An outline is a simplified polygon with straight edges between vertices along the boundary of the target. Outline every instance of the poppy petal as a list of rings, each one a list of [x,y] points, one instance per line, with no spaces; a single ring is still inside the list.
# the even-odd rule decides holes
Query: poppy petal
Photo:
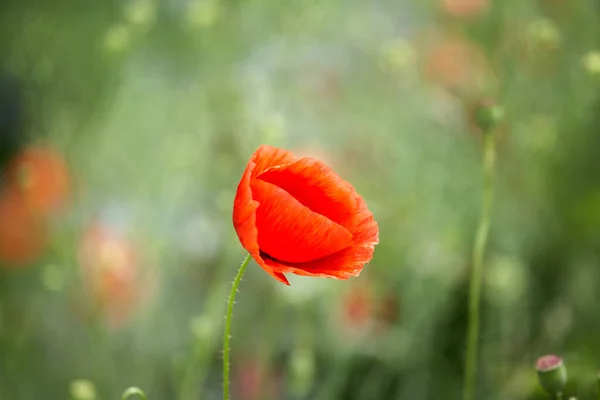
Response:
[[[249,252],[258,252],[258,248],[255,211],[258,207],[258,202],[254,201],[252,197],[252,192],[250,188],[250,181],[251,175],[257,165],[253,162],[250,162],[247,167],[238,186],[234,201],[233,214],[233,224],[239,239],[243,247]]]
[[[290,152],[270,146],[261,145],[252,156],[249,162],[238,186],[234,201],[233,218],[234,227],[244,248],[250,252],[258,252],[258,246],[255,214],[258,204],[252,197],[250,186],[251,179],[256,175],[268,168],[280,165],[285,165],[296,160],[295,156]]]
[[[352,235],[350,231],[326,217],[312,211],[297,200],[284,190],[272,184],[255,179],[251,184],[253,197],[259,204],[256,214],[256,225],[260,250],[273,258],[290,263],[300,263],[315,260],[337,252],[352,245]]]
[[[234,202],[233,217],[233,224],[239,239],[243,247],[250,253],[253,258],[265,271],[284,284],[290,285],[283,273],[274,271],[269,265],[267,265],[260,255],[257,238],[258,234],[256,227],[256,215],[255,213],[259,203],[252,199],[252,193],[250,187],[250,183],[252,175],[263,171],[268,168],[278,165],[282,165],[293,162],[297,159],[293,154],[284,150],[269,146],[263,145],[252,155],[250,162],[249,162],[238,186]]]
[[[356,192],[350,184],[344,181],[332,169],[322,162],[311,158],[303,158],[291,164],[273,167],[258,175],[257,179],[270,183],[284,190],[303,205],[315,212],[352,231],[355,227],[357,222],[356,217],[357,206],[356,197]]]
[[[350,247],[333,254],[314,261],[303,263],[285,263],[280,260],[264,257],[266,263],[275,271],[307,276],[320,277],[325,277],[337,279],[347,279],[354,276],[358,276],[366,263],[370,261],[373,255],[375,245],[379,242],[378,231],[378,226],[374,219],[372,214],[368,209],[363,199],[357,196],[359,221],[354,236],[354,244]]]
[[[261,262],[258,264],[275,278],[281,282],[289,286],[291,285],[283,273],[277,272],[276,272],[268,266],[262,258],[261,257]]]
[[[233,218],[234,226],[242,246],[250,253],[253,258],[265,271],[284,284],[290,285],[283,273],[274,271],[270,266],[266,264],[260,254],[257,238],[258,234],[256,227],[256,210],[258,207],[258,203],[252,199],[252,193],[250,187],[250,177],[256,165],[252,161],[248,166],[240,182],[234,202]]]
[[[263,172],[267,169],[272,167],[286,165],[292,163],[298,159],[289,151],[266,145],[261,145],[252,156],[250,162],[255,164],[255,166],[251,177],[254,178]]]

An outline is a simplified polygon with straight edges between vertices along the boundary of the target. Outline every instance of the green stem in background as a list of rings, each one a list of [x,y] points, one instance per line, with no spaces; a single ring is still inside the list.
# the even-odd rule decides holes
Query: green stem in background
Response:
[[[477,369],[480,316],[480,302],[482,283],[484,256],[490,224],[494,188],[493,181],[495,166],[495,136],[489,129],[484,135],[485,141],[482,167],[483,177],[483,187],[482,206],[472,254],[472,266],[470,277],[468,314],[468,331],[467,335],[464,392],[464,400],[474,400]]]
[[[136,387],[131,387],[127,389],[126,389],[121,398],[121,400],[126,400],[130,398],[132,396],[139,396],[141,399],[146,400],[147,398],[144,392],[140,389]]]
[[[228,301],[224,334],[223,347],[223,400],[229,400],[229,363],[230,341],[231,322],[233,313],[233,308],[237,289],[247,266],[252,256],[248,254],[242,263],[234,280]]]
[[[556,395],[556,400],[563,400],[563,397],[562,392],[558,392]]]
[[[597,379],[598,392],[597,395],[598,400],[600,400],[600,374],[598,374]]]

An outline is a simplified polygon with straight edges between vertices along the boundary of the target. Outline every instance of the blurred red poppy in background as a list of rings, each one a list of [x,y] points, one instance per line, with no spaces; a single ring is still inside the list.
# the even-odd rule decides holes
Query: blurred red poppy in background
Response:
[[[28,208],[25,199],[21,193],[10,187],[0,193],[0,262],[13,266],[20,266],[31,263],[40,257],[44,252],[47,240],[47,233],[44,224],[35,218]]]
[[[70,176],[68,167],[66,162],[60,153],[50,147],[33,145],[26,148],[9,163],[6,170],[6,178],[7,184],[21,192],[31,212],[37,214],[45,216],[57,210],[64,205],[70,193]]]
[[[312,158],[298,158],[286,150],[263,145],[252,155],[237,189],[233,210],[233,223],[241,244],[261,267],[278,280],[289,285],[284,273],[294,273],[299,275],[345,279],[359,275],[365,264],[372,259],[375,246],[378,242],[378,226],[363,199],[357,193],[351,184],[343,180],[324,163]]]

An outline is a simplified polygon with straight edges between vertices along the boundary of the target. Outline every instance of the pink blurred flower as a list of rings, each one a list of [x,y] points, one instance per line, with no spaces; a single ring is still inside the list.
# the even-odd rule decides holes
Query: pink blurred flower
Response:
[[[97,222],[90,226],[81,239],[78,254],[79,263],[82,269],[85,286],[97,311],[103,316],[110,327],[117,328],[123,325],[132,315],[147,293],[148,285],[148,276],[141,273],[138,254],[135,248],[128,238],[107,225]]]

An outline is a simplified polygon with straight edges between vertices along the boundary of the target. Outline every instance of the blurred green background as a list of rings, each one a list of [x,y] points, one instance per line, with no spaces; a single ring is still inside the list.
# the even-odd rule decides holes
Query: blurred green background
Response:
[[[220,349],[227,293],[244,253],[231,224],[232,198],[248,158],[262,142],[322,159],[357,187],[379,222],[381,243],[360,278],[338,281],[290,276],[291,288],[278,283],[252,262],[242,283],[235,310],[232,348],[233,400],[306,399],[459,399],[462,391],[467,279],[481,193],[481,135],[471,119],[474,104],[491,97],[505,108],[505,121],[498,129],[497,193],[485,269],[478,397],[482,399],[543,399],[534,371],[535,358],[551,352],[564,356],[570,375],[567,394],[591,400],[600,363],[600,35],[600,2],[587,0],[119,0],[4,0],[0,6],[0,154],[3,172],[0,194],[0,399],[118,399],[125,388],[139,385],[151,399],[221,399]]]

